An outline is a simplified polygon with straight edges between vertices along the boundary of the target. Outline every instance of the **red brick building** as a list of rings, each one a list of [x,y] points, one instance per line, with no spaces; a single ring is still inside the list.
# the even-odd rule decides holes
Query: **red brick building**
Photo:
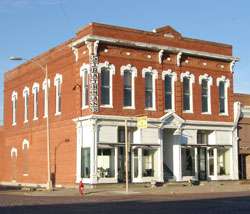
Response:
[[[130,150],[129,172],[131,182],[139,182],[175,180],[179,181],[193,179],[207,180],[238,179],[238,151],[233,108],[233,65],[238,59],[232,56],[232,46],[228,45],[183,37],[180,33],[169,26],[156,29],[152,32],[95,23],[91,23],[78,31],[75,37],[6,73],[4,80],[4,117],[5,139],[2,155],[3,174],[0,178],[2,184],[46,185],[47,179],[46,119],[48,111],[50,116],[51,156],[51,169],[53,181],[56,185],[73,185],[82,179],[87,183],[123,182],[124,177],[124,120],[128,119]],[[46,83],[44,79],[44,75],[34,61],[48,66],[49,78],[49,110],[45,108]],[[139,115],[148,115],[148,129],[137,129],[136,120]]]
[[[250,179],[250,95],[248,94],[244,94],[236,93],[235,95],[234,93],[235,100],[236,102],[240,102],[241,106],[241,114],[238,125],[239,146],[239,175],[240,179]]]

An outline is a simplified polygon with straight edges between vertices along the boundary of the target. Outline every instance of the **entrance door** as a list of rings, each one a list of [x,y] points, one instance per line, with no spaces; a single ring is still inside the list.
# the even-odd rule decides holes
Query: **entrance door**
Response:
[[[126,178],[125,171],[125,147],[118,147],[118,182],[125,182]],[[131,181],[131,152],[129,152],[128,155],[128,173],[129,181]]]
[[[199,180],[206,180],[207,178],[207,153],[206,148],[198,148],[198,174]]]

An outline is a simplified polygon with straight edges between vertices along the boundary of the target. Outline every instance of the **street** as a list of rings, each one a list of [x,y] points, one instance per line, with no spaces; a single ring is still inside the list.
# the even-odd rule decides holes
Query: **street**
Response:
[[[184,194],[164,195],[145,195],[137,194],[101,196],[87,196],[83,198],[75,196],[62,196],[58,197],[38,196],[13,195],[11,194],[0,194],[0,214],[11,213],[23,213],[27,214],[42,213],[58,213],[62,214],[67,213],[110,213],[108,214],[117,213],[121,214],[126,213],[161,213],[182,214],[180,213],[191,214],[217,214],[221,213],[234,214],[238,213],[243,214],[250,214],[250,191],[245,192],[223,193]]]

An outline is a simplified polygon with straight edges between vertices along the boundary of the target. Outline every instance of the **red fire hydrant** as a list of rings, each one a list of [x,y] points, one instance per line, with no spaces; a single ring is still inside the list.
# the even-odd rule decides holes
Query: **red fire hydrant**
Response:
[[[82,197],[84,194],[84,184],[82,180],[81,180],[79,184],[79,192]]]

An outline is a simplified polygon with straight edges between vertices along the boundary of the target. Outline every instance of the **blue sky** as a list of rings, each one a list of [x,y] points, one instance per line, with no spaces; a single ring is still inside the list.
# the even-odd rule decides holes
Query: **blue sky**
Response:
[[[250,15],[249,11],[250,5],[250,1],[246,0],[211,0],[207,1],[199,0],[180,0],[176,1],[164,0],[90,0],[0,0],[0,92],[0,124],[3,117],[3,73],[19,64],[8,60],[9,56],[18,55],[28,58],[32,57],[55,46],[73,36],[78,29],[90,22],[99,22],[148,30],[165,25],[170,25],[187,37],[190,37],[232,44],[234,48],[234,55],[240,57],[241,61],[235,65],[235,80],[234,84],[236,92],[250,93],[250,75],[247,73],[250,68],[250,47],[249,43],[250,33]]]

